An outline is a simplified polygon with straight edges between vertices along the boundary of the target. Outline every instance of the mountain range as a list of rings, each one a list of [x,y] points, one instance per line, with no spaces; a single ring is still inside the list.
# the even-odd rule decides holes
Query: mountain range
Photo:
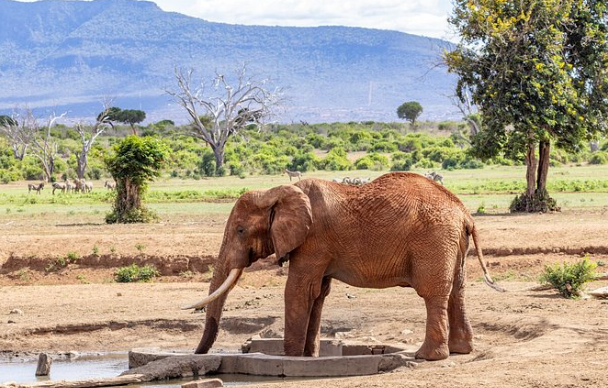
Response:
[[[363,120],[396,121],[396,109],[401,103],[411,100],[419,101],[425,109],[423,118],[436,120],[458,117],[447,96],[453,94],[456,79],[440,64],[441,52],[451,44],[445,41],[393,31],[335,26],[314,28],[249,26],[218,23],[161,10],[154,2],[126,0],[71,1],[47,0],[27,3],[8,0],[0,0],[0,111],[6,112],[17,106],[27,105],[38,110],[69,110],[71,116],[90,117],[99,112],[103,98],[112,97],[120,108],[144,109],[151,120],[170,119],[184,122],[187,116],[164,91],[176,87],[174,72],[176,67],[195,69],[197,78],[210,79],[216,72],[231,73],[246,63],[249,72],[263,78],[270,77],[274,85],[285,88],[287,101],[279,119],[284,122],[358,121]]]

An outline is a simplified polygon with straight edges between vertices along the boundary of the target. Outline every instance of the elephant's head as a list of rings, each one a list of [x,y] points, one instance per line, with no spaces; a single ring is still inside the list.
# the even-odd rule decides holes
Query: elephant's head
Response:
[[[309,198],[297,187],[290,184],[267,190],[248,192],[239,198],[234,207],[227,222],[221,247],[214,271],[208,296],[199,302],[184,308],[201,308],[207,304],[204,334],[196,350],[196,354],[207,353],[217,338],[219,321],[228,292],[235,286],[244,269],[257,260],[275,253],[277,258],[281,259],[304,242],[312,222],[312,213]]]

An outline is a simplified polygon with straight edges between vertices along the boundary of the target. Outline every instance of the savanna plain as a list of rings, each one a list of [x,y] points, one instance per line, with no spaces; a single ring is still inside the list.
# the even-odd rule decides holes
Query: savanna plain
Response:
[[[290,184],[286,175],[254,175],[193,180],[161,179],[151,185],[147,204],[161,216],[158,223],[139,225],[106,225],[103,218],[111,206],[111,195],[101,190],[104,182],[93,182],[97,188],[92,194],[72,195],[27,192],[27,182],[14,182],[0,186],[0,346],[4,357],[49,352],[75,351],[80,352],[124,351],[138,347],[159,347],[165,349],[193,349],[202,334],[204,314],[180,310],[180,305],[199,298],[207,291],[214,261],[220,247],[225,223],[236,196],[245,190]],[[489,271],[508,292],[499,294],[483,284],[478,259],[469,255],[467,262],[467,311],[474,329],[475,351],[468,355],[452,355],[445,361],[419,363],[416,368],[402,368],[389,373],[365,377],[280,382],[283,387],[608,387],[608,301],[596,299],[564,299],[554,290],[532,291],[545,265],[577,261],[586,256],[597,265],[597,272],[608,272],[608,189],[602,182],[608,174],[608,166],[582,166],[553,167],[550,173],[551,191],[562,211],[546,214],[509,214],[508,206],[515,194],[521,192],[525,167],[490,166],[477,170],[441,171],[446,187],[456,193],[474,215]],[[424,340],[425,305],[413,290],[393,288],[382,290],[358,289],[335,281],[325,305],[322,323],[322,337],[399,344],[415,348]],[[215,350],[237,350],[251,335],[281,336],[283,328],[283,290],[289,269],[276,266],[271,258],[256,263],[245,274],[228,298]],[[120,283],[115,280],[116,269],[133,264],[154,266],[160,275],[147,283]],[[383,172],[369,171],[307,172],[303,178],[331,179],[347,175],[374,178]],[[606,280],[589,283],[589,289],[605,286]],[[24,314],[9,314],[17,308]]]

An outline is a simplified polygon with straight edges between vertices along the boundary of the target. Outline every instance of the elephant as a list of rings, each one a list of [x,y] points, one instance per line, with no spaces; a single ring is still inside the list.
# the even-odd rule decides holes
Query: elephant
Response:
[[[330,291],[331,280],[336,279],[352,286],[369,288],[412,287],[425,302],[427,313],[425,341],[416,353],[417,358],[432,360],[446,359],[450,353],[469,353],[473,350],[472,329],[464,310],[465,260],[469,246],[469,235],[473,240],[486,283],[498,291],[504,290],[493,281],[484,264],[477,230],[470,214],[458,198],[442,186],[418,174],[396,172],[386,174],[363,186],[350,186],[319,179],[306,179],[295,184],[244,193],[236,202],[227,221],[208,296],[199,302],[183,307],[199,309],[206,305],[205,329],[195,353],[207,353],[217,338],[220,319],[228,293],[236,284],[244,269],[257,260],[275,254],[281,264],[289,260],[289,269],[284,295],[285,310],[284,351],[287,356],[318,356],[320,341],[320,320],[324,301]]]

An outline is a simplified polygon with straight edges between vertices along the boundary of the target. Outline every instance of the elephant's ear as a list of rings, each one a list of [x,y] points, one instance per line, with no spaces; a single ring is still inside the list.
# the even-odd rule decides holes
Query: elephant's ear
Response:
[[[269,190],[261,194],[258,201],[258,206],[268,208],[270,220],[270,234],[277,259],[281,259],[304,242],[311,226],[312,222],[312,212],[309,197],[300,189],[293,185],[284,185]]]

